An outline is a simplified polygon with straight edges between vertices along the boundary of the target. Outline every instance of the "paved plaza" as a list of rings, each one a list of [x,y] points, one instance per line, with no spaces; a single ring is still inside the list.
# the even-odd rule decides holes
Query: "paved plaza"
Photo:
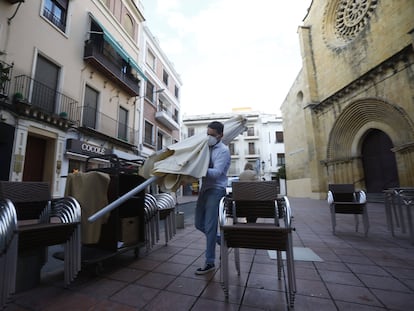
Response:
[[[200,277],[193,272],[204,263],[204,237],[193,226],[194,201],[197,197],[185,197],[179,200],[178,209],[186,215],[184,229],[178,229],[173,239],[166,246],[161,233],[161,239],[148,253],[143,248],[137,260],[131,251],[115,257],[105,262],[103,272],[97,276],[88,268],[83,269],[71,286],[65,289],[63,285],[63,268],[59,269],[59,263],[55,263],[55,272],[43,273],[41,283],[33,289],[14,295],[12,303],[8,304],[6,310],[152,310],[287,310],[284,280],[278,280],[276,274],[276,261],[271,258],[267,251],[241,250],[241,276],[237,275],[233,263],[230,264],[230,297],[226,302],[220,282],[219,261],[217,271]],[[408,235],[398,232],[393,238],[387,228],[384,207],[382,203],[368,203],[370,225],[369,236],[365,237],[362,232],[355,232],[353,215],[337,215],[337,235],[332,235],[329,209],[326,201],[321,200],[289,198],[294,215],[293,226],[297,229],[294,233],[294,247],[299,248],[308,248],[321,260],[303,257],[295,259],[297,290],[294,310],[362,310],[366,311],[383,310],[414,310],[414,246],[409,243]],[[217,257],[220,250],[217,245]]]

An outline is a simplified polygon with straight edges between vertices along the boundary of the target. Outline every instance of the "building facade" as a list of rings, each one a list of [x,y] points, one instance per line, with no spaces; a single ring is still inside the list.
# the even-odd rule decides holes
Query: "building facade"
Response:
[[[161,48],[158,41],[151,32],[149,28],[145,26],[144,31],[143,59],[141,60],[146,78],[145,88],[140,99],[140,109],[142,118],[140,123],[142,127],[139,132],[141,133],[138,144],[140,152],[144,157],[148,156],[157,151],[163,149],[167,146],[180,141],[180,121],[181,109],[179,100],[182,83],[180,76]]]
[[[251,163],[255,169],[258,176],[262,179],[270,180],[276,179],[279,168],[283,166],[285,157],[284,152],[284,140],[283,133],[282,118],[271,114],[266,114],[250,111],[234,111],[236,112],[225,114],[217,114],[186,116],[183,117],[182,139],[198,134],[206,134],[207,126],[210,122],[217,120],[223,122],[238,114],[243,115],[247,120],[247,130],[235,138],[229,145],[231,156],[231,165],[228,172],[228,177],[237,177],[244,169],[245,163]]]
[[[292,86],[281,108],[284,122],[288,195],[302,197],[325,198],[329,183],[352,183],[357,188],[366,190],[370,194],[381,193],[383,189],[399,186],[414,186],[414,50],[413,46],[414,18],[414,3],[410,0],[391,1],[371,0],[360,1],[336,0],[313,0],[299,31],[303,66]]]
[[[0,160],[2,164],[0,171],[0,179],[18,181],[45,181],[50,183],[53,196],[62,196],[67,174],[76,170],[84,170],[87,157],[114,154],[128,160],[143,159],[139,149],[143,134],[141,124],[145,113],[141,104],[147,84],[153,78],[146,76],[142,65],[145,37],[143,8],[138,0],[93,0],[81,1],[59,0],[36,0],[30,1],[0,0],[0,61],[1,67],[0,94]],[[91,166],[100,165],[100,160],[95,160]]]

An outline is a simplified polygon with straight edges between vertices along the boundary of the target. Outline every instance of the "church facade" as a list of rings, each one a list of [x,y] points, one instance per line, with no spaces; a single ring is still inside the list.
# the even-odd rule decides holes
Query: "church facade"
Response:
[[[314,0],[298,31],[300,41],[303,66],[292,86],[281,108],[284,125],[287,186],[289,196],[325,199],[329,183],[351,183],[368,193],[381,193],[385,188],[395,187],[414,186],[414,2],[410,0],[389,1],[381,0]]]

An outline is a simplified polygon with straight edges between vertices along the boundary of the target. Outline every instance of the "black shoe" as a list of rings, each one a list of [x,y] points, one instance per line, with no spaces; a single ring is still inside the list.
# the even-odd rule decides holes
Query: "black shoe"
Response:
[[[213,264],[207,263],[209,264],[206,264],[204,268],[198,268],[195,273],[195,274],[200,275],[206,274],[210,272],[215,270],[215,265]]]

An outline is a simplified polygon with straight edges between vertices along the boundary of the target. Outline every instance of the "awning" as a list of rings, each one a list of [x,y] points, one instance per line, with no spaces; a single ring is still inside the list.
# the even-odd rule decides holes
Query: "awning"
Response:
[[[127,160],[133,161],[140,160],[145,160],[145,158],[144,157],[129,153],[114,148],[111,152],[120,158]]]
[[[146,82],[147,78],[139,66],[135,61],[124,49],[119,43],[105,28],[92,14],[93,13],[89,12],[90,17],[102,30],[104,40],[113,47],[116,52],[128,63],[138,72]]]

